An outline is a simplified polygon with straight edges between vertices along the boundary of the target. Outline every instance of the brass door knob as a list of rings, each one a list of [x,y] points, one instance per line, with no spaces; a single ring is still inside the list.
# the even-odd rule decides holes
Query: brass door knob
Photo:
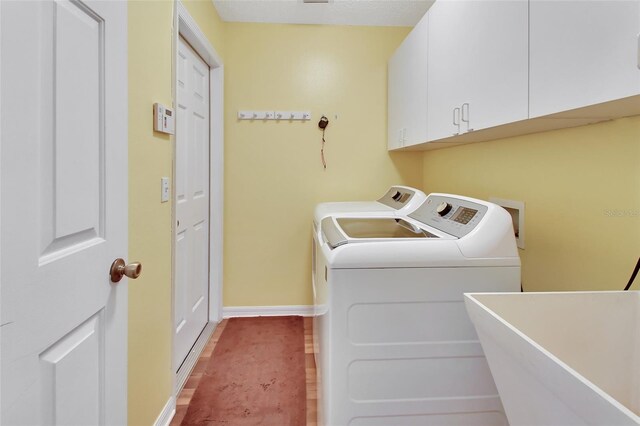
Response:
[[[139,277],[141,273],[142,269],[142,265],[138,262],[134,262],[126,265],[124,260],[118,257],[112,264],[110,270],[110,277],[112,282],[116,283],[120,281],[124,275],[132,279],[135,279]]]

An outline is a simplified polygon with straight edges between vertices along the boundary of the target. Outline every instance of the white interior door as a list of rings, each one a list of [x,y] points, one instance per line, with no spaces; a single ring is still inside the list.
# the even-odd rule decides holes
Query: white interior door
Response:
[[[178,50],[177,78],[176,155],[175,186],[176,217],[174,307],[175,329],[174,350],[175,370],[177,371],[208,321],[209,251],[209,67],[185,40],[180,36]]]
[[[0,1],[1,69],[0,133],[1,273],[0,320],[1,372],[0,423],[6,425],[80,425],[127,424],[127,279],[115,284],[110,281],[109,268],[114,259],[127,255],[127,6],[125,2],[47,0],[43,1]]]

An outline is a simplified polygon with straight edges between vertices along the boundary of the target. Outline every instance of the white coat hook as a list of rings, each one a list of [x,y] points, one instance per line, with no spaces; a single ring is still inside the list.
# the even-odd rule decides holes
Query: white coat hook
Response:
[[[244,110],[240,110],[237,115],[238,119],[243,120],[297,120],[306,121],[311,119],[311,111],[298,111],[276,110],[264,111]]]

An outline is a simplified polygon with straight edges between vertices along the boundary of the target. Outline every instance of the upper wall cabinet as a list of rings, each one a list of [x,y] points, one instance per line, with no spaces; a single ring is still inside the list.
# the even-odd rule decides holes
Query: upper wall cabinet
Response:
[[[425,15],[403,42],[390,59],[388,65],[388,149],[390,150],[425,142],[427,138],[427,58],[428,16]]]
[[[439,0],[431,7],[427,14],[429,18],[428,39],[428,71],[427,140],[432,141],[450,137],[528,118],[528,0],[494,1]]]
[[[389,65],[389,149],[416,150],[436,149],[459,144],[478,142],[588,124],[604,120],[640,114],[640,0],[437,0],[391,59]]]
[[[534,118],[640,94],[640,0],[609,1],[578,1],[530,0],[530,117]]]

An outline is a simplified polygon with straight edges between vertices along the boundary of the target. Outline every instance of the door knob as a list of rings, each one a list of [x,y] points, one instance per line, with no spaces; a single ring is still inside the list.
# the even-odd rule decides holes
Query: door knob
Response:
[[[136,279],[140,276],[142,269],[142,264],[138,262],[134,262],[126,265],[124,260],[118,257],[112,264],[110,270],[110,277],[112,282],[116,283],[120,281],[124,275],[132,279]]]

